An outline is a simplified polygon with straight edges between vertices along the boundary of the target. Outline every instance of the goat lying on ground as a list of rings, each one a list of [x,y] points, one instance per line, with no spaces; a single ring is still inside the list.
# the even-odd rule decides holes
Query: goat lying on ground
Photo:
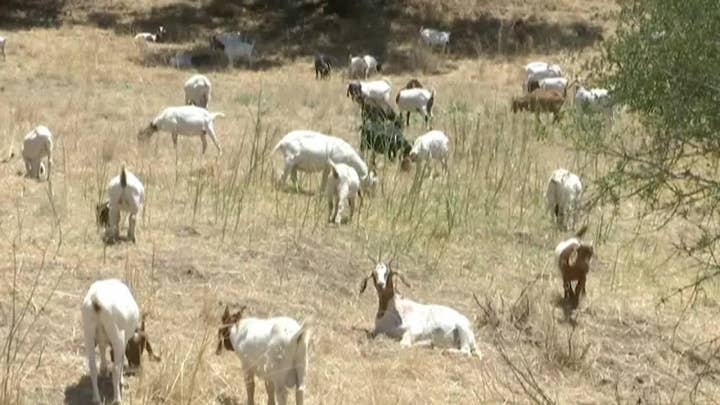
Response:
[[[401,345],[406,346],[417,344],[430,344],[442,347],[449,347],[448,352],[479,356],[474,334],[468,319],[454,309],[440,305],[424,305],[403,297],[395,290],[393,277],[397,276],[405,284],[409,286],[402,275],[392,269],[391,262],[386,263],[378,262],[371,274],[363,279],[360,290],[361,295],[365,290],[369,279],[373,280],[378,296],[378,308],[375,321],[375,327],[369,336],[374,337],[380,334],[384,334],[392,338],[400,340]]]
[[[243,370],[249,405],[254,405],[255,375],[265,381],[269,404],[275,404],[276,398],[278,405],[287,405],[287,388],[295,388],[296,405],[302,405],[304,400],[305,382],[308,366],[308,350],[310,330],[306,324],[300,325],[296,320],[286,317],[277,317],[265,319],[242,317],[245,306],[232,315],[226,305],[218,333],[217,355],[221,354],[223,348],[229,351],[235,351],[241,361]]]
[[[583,226],[576,234],[575,236],[558,244],[555,250],[555,254],[558,261],[558,267],[561,273],[563,281],[564,297],[566,301],[570,300],[574,307],[578,307],[580,296],[586,296],[586,277],[589,271],[589,264],[594,252],[592,244],[585,243],[580,240],[587,230],[587,226]],[[575,280],[577,283],[574,292],[571,284]]]

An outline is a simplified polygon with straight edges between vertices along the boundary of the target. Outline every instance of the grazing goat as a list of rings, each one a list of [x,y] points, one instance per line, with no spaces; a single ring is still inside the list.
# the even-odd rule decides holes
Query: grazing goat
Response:
[[[142,32],[135,35],[134,39],[136,43],[147,42],[153,42],[158,43],[163,41],[166,34],[166,30],[165,30],[164,26],[159,26],[157,30],[153,33],[147,32]]]
[[[552,77],[548,78],[541,79],[538,83],[538,87],[545,90],[554,90],[559,92],[563,94],[563,97],[567,97],[568,80],[566,78],[558,77]]]
[[[341,215],[345,206],[349,206],[350,211],[346,221],[351,221],[355,210],[355,200],[358,199],[361,207],[362,203],[362,197],[360,181],[359,177],[355,169],[348,165],[341,163],[335,163],[331,160],[328,161],[331,171],[327,184],[326,192],[328,200],[329,216],[328,222],[342,223]]]
[[[253,50],[254,52],[255,41],[250,42],[246,39],[244,39],[240,33],[223,33],[210,36],[210,49],[223,51],[228,59],[229,67],[233,68],[234,64],[234,60],[238,59],[242,57],[247,58],[248,64],[251,67],[253,60]]]
[[[295,388],[295,405],[303,405],[305,390],[305,379],[308,368],[308,349],[310,337],[310,330],[307,323],[301,325],[295,320],[289,317],[257,318],[242,318],[245,306],[232,315],[227,305],[221,318],[222,323],[218,333],[219,342],[215,354],[220,355],[223,349],[236,352],[241,361],[249,405],[254,405],[255,376],[264,380],[269,404],[287,405],[287,388]]]
[[[426,133],[417,138],[409,154],[409,159],[417,164],[416,169],[418,175],[424,171],[426,166],[430,166],[432,160],[438,160],[441,164],[444,172],[447,173],[448,169],[447,165],[447,161],[449,153],[449,139],[442,131],[434,130]]]
[[[399,91],[395,99],[400,113],[406,112],[406,125],[409,126],[410,112],[417,112],[423,116],[427,127],[429,127],[429,121],[432,116],[432,109],[434,104],[435,90],[429,90],[422,88],[406,88]]]
[[[314,63],[316,79],[320,78],[321,79],[328,77],[331,71],[334,64],[334,60],[331,56],[324,54],[320,53],[315,55]]]
[[[374,173],[368,170],[367,165],[351,145],[339,138],[308,130],[295,130],[285,135],[278,143],[272,151],[281,151],[284,159],[284,170],[278,181],[278,185],[284,184],[289,174],[297,188],[297,171],[310,172],[323,171],[321,190],[326,187],[330,168],[327,163],[328,159],[336,163],[343,163],[353,168],[357,173],[364,189],[371,192],[378,181]]]
[[[185,105],[193,105],[207,109],[211,95],[211,82],[205,75],[197,74],[190,77],[184,84],[185,100]]]
[[[370,275],[364,278],[361,284],[360,293],[365,291],[368,280],[372,279],[378,296],[378,308],[375,319],[375,327],[369,335],[373,338],[380,334],[384,334],[391,338],[400,340],[400,345],[409,346],[420,344],[428,344],[441,347],[449,347],[448,352],[480,356],[469,320],[457,311],[446,306],[421,304],[401,296],[394,286],[394,279],[396,275],[406,286],[409,286],[402,274],[390,268],[392,260],[386,263],[377,263]]]
[[[575,93],[574,101],[576,108],[587,110],[599,110],[603,109],[610,110],[612,109],[612,100],[609,92],[607,89],[599,88],[594,88],[588,89],[576,83],[577,87]]]
[[[544,112],[548,112],[552,113],[554,117],[553,122],[558,122],[560,119],[560,111],[565,99],[562,93],[552,90],[537,89],[530,93],[519,97],[514,97],[511,104],[512,112],[516,113],[519,111],[528,111],[536,113]]]
[[[5,49],[6,43],[7,41],[5,37],[0,36],[0,52],[2,55],[4,61],[6,58]]]
[[[96,206],[96,217],[98,224],[105,227],[106,233],[106,242],[111,243],[115,242],[119,237],[119,224],[121,211],[128,212],[128,240],[136,242],[135,233],[136,217],[142,208],[144,201],[144,187],[141,181],[132,173],[126,170],[123,164],[120,174],[112,179],[107,186],[108,200]]]
[[[111,360],[113,364],[112,377],[113,383],[114,403],[121,403],[121,390],[123,377],[124,357],[127,357],[129,368],[138,368],[141,364],[141,356],[145,349],[152,360],[160,361],[160,357],[154,354],[146,334],[144,318],[140,313],[138,306],[129,289],[123,282],[117,279],[107,279],[94,282],[89,288],[84,298],[81,309],[85,346],[93,393],[93,403],[100,404],[101,400],[97,381],[98,375],[95,347],[99,345],[100,363],[101,374],[107,374],[107,347],[111,347]]]
[[[392,88],[390,81],[386,78],[381,80],[371,81],[353,81],[348,83],[347,90],[347,97],[349,97],[363,108],[367,105],[373,104],[387,110],[393,111],[390,99]]]
[[[32,130],[24,137],[22,155],[25,164],[26,172],[26,177],[38,179],[45,171],[45,167],[43,162],[43,158],[47,157],[47,178],[50,179],[52,163],[53,141],[53,136],[49,129],[45,126],[39,125]]]
[[[576,234],[575,236],[558,244],[555,250],[555,254],[558,261],[558,265],[563,280],[564,300],[570,300],[574,307],[578,307],[580,295],[586,296],[586,277],[589,271],[589,264],[594,252],[593,246],[589,243],[585,243],[580,240],[586,231],[588,226],[583,226]],[[577,282],[574,292],[571,284],[574,280]]]
[[[403,134],[402,127],[402,117],[387,113],[378,107],[369,105],[363,109],[363,118],[361,126],[361,138],[360,147],[362,154],[368,149],[372,151],[371,158],[371,167],[376,167],[376,152],[385,155],[389,160],[393,161],[399,153],[401,157],[400,164],[402,170],[409,170],[410,165],[410,161],[408,157],[412,147]]]
[[[365,81],[373,73],[378,73],[382,71],[382,64],[378,63],[377,59],[371,55],[356,56],[349,55],[349,74],[350,78],[364,77]]]
[[[582,196],[582,184],[579,177],[565,169],[560,168],[554,171],[548,181],[546,192],[546,200],[547,208],[550,212],[558,226],[562,229],[566,229],[568,217],[570,218],[574,227],[576,219],[578,207]]]
[[[559,65],[536,61],[537,62],[532,62],[524,66],[525,80],[522,86],[524,92],[529,93],[539,87],[539,81],[545,78],[556,77],[562,77],[562,70]]]
[[[442,47],[444,53],[447,51],[447,47],[449,43],[450,37],[450,32],[440,31],[435,29],[420,27],[420,40],[431,47],[437,46]]]
[[[151,122],[147,127],[139,131],[138,135],[138,139],[142,141],[150,139],[154,133],[160,130],[171,133],[173,144],[177,150],[177,145],[178,135],[195,136],[200,136],[202,143],[202,153],[206,153],[208,135],[215,145],[220,154],[222,151],[217,139],[214,128],[214,121],[216,117],[224,117],[224,113],[218,112],[212,113],[201,107],[193,106],[181,106],[177,107],[168,107],[161,111]]]

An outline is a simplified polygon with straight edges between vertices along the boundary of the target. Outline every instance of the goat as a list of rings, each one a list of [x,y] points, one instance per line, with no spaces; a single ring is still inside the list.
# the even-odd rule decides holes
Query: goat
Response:
[[[367,165],[353,147],[345,141],[336,137],[309,130],[298,130],[290,132],[283,137],[273,149],[273,153],[279,151],[283,154],[284,162],[284,170],[278,181],[278,185],[284,184],[289,174],[297,188],[297,171],[310,172],[323,172],[321,189],[325,189],[330,169],[326,161],[329,159],[336,163],[343,163],[354,168],[360,179],[362,187],[366,190],[372,192],[377,182],[376,174],[369,171]]]
[[[376,167],[376,152],[385,155],[390,161],[394,161],[395,157],[400,154],[401,158],[400,162],[401,170],[409,170],[410,164],[409,156],[412,146],[403,135],[402,126],[402,117],[387,113],[378,107],[370,105],[366,105],[363,111],[363,118],[361,126],[361,138],[360,147],[362,154],[368,149],[372,151],[371,162],[371,167]]]
[[[586,110],[590,109],[595,110],[605,109],[610,110],[612,109],[612,100],[609,92],[607,89],[599,88],[595,88],[587,89],[576,81],[573,85],[578,87],[576,87],[574,99],[575,107],[581,109]]]
[[[106,242],[111,243],[115,242],[119,237],[119,229],[120,215],[121,211],[125,211],[129,213],[128,241],[136,242],[135,233],[136,218],[144,203],[144,187],[141,181],[132,173],[126,170],[123,164],[120,174],[112,179],[107,186],[108,200],[96,206],[96,218],[98,225],[104,226],[106,231]]]
[[[370,335],[371,339],[382,333],[393,339],[399,339],[402,346],[409,346],[428,343],[434,346],[449,347],[448,352],[480,356],[469,320],[457,311],[447,306],[421,304],[401,296],[394,286],[394,277],[397,276],[408,288],[409,285],[402,274],[392,269],[390,262],[378,262],[370,275],[361,280],[360,295],[365,291],[368,280],[372,279],[378,296],[378,308],[375,319],[375,326]]]
[[[430,166],[432,160],[436,160],[440,161],[444,172],[447,173],[447,161],[449,153],[449,141],[447,136],[442,131],[434,130],[417,137],[409,154],[409,159],[417,164],[416,171],[419,175],[424,169],[424,165]]]
[[[49,129],[45,126],[39,125],[32,130],[24,137],[22,155],[25,164],[26,172],[26,177],[34,178],[39,180],[41,175],[45,172],[45,166],[43,162],[43,158],[47,157],[47,178],[50,179],[52,164],[53,140],[53,136]]]
[[[138,139],[142,141],[150,139],[154,133],[159,130],[170,132],[174,146],[177,150],[177,145],[178,135],[196,136],[199,135],[202,142],[202,153],[205,154],[207,147],[207,141],[206,136],[208,135],[215,145],[220,154],[222,151],[217,139],[214,128],[214,121],[216,117],[224,117],[224,113],[218,112],[212,113],[201,107],[193,106],[179,106],[177,107],[168,107],[161,111],[151,122],[146,128],[140,130],[138,134]]]
[[[5,37],[0,36],[0,52],[2,55],[4,60],[6,59],[5,48],[7,40]]]
[[[265,381],[268,403],[282,405],[287,405],[287,388],[295,388],[295,405],[303,405],[305,390],[305,379],[308,368],[308,349],[310,337],[310,330],[307,323],[301,325],[295,320],[289,317],[259,318],[242,318],[245,306],[232,315],[227,305],[221,317],[221,326],[218,331],[218,342],[216,354],[220,355],[223,349],[235,352],[241,360],[249,405],[254,405],[255,375]]]
[[[160,357],[155,355],[145,332],[145,321],[132,294],[125,283],[117,279],[98,280],[91,284],[84,298],[81,308],[85,347],[93,393],[93,403],[99,404],[101,400],[97,381],[98,375],[95,347],[99,345],[100,353],[100,368],[102,374],[107,374],[107,347],[111,348],[112,373],[114,402],[121,403],[121,390],[123,377],[124,357],[127,357],[129,368],[138,368],[141,364],[141,355],[146,349],[151,359],[155,361],[160,361]]]
[[[377,59],[371,55],[366,55],[362,56],[355,56],[349,55],[349,78],[355,78],[362,76],[366,81],[371,73],[378,73],[382,71],[382,64],[378,63]]]
[[[332,170],[327,183],[326,194],[328,199],[329,217],[329,222],[341,223],[341,216],[343,209],[347,204],[350,210],[347,222],[351,221],[355,210],[355,200],[358,199],[361,207],[362,203],[362,196],[359,176],[353,167],[342,163],[335,163],[328,158],[328,164]]]
[[[554,171],[551,175],[546,188],[546,205],[558,226],[564,230],[567,226],[567,218],[571,217],[573,227],[575,224],[578,207],[583,191],[581,180],[576,174],[572,173],[565,169],[560,168]]]
[[[422,88],[407,88],[399,91],[395,99],[400,113],[407,112],[406,125],[409,126],[410,112],[417,112],[423,115],[426,126],[429,126],[429,121],[432,116],[432,110],[436,93],[434,88],[432,91]]]
[[[235,60],[241,57],[247,58],[248,64],[251,67],[253,60],[253,53],[255,45],[255,41],[250,42],[246,39],[244,39],[240,33],[223,33],[210,36],[210,48],[214,50],[222,50],[228,59],[229,67],[233,68]]]
[[[212,88],[210,80],[205,75],[197,74],[190,77],[184,84],[185,102],[186,105],[193,105],[207,109],[211,95],[211,88]]]
[[[560,66],[555,64],[550,64],[545,62],[535,61],[524,66],[525,80],[522,86],[524,92],[529,93],[533,91],[542,79],[552,77],[562,77],[562,70]]]
[[[447,52],[447,45],[449,44],[450,36],[450,32],[441,31],[434,29],[421,27],[419,32],[421,41],[430,46],[439,46],[443,48],[443,52]]]
[[[137,33],[134,37],[135,43],[146,42],[156,42],[158,43],[163,41],[165,37],[166,33],[164,26],[159,26],[157,30],[154,33],[146,32]]]
[[[581,295],[586,296],[586,277],[589,271],[589,263],[594,254],[594,250],[591,243],[585,243],[580,240],[587,230],[587,226],[583,226],[573,237],[559,243],[555,250],[559,269],[563,278],[564,300],[570,300],[574,307],[577,307]],[[577,281],[574,292],[571,282]]]
[[[530,93],[519,97],[513,97],[511,104],[512,113],[516,113],[519,111],[528,111],[537,113],[544,112],[548,112],[552,113],[554,117],[553,122],[558,122],[560,119],[560,111],[565,99],[562,93],[552,90],[537,89]]]
[[[348,83],[346,95],[357,103],[363,108],[369,104],[373,104],[387,110],[393,110],[390,99],[392,88],[390,81],[387,79],[372,81],[353,81]]]
[[[321,79],[328,77],[332,69],[334,62],[332,57],[325,54],[320,53],[315,55],[314,63],[316,79],[320,78]]]
[[[546,90],[554,90],[563,94],[563,97],[567,97],[568,79],[561,77],[550,77],[548,78],[544,78],[538,81],[538,88]]]

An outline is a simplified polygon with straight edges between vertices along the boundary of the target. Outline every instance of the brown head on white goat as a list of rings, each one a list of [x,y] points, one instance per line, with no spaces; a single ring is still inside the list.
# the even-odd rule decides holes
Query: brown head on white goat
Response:
[[[239,310],[233,313],[230,312],[229,306],[226,305],[223,313],[221,317],[221,325],[218,331],[218,342],[216,350],[216,355],[220,355],[223,348],[229,351],[234,351],[234,350],[230,336],[230,329],[241,320],[246,307],[247,306],[242,306]]]
[[[386,262],[380,262],[376,261],[376,265],[372,272],[366,277],[362,281],[360,289],[360,295],[366,290],[368,280],[372,279],[378,295],[378,310],[376,314],[376,318],[381,318],[387,309],[389,302],[397,292],[394,285],[394,277],[397,276],[406,287],[410,287],[403,274],[391,268],[393,260],[392,259]]]

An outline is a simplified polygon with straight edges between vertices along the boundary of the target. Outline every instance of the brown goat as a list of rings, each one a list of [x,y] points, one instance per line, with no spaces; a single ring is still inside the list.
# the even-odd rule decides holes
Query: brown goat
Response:
[[[556,255],[558,259],[558,266],[563,279],[564,297],[566,303],[569,298],[575,307],[577,307],[581,295],[586,296],[586,277],[589,271],[589,264],[594,252],[592,245],[581,241],[580,239],[586,232],[588,226],[583,226],[573,237],[560,243],[555,250]],[[574,280],[577,282],[574,292],[571,284]]]
[[[553,122],[558,122],[560,118],[560,111],[565,99],[562,93],[555,90],[537,89],[528,94],[520,97],[514,97],[512,100],[511,106],[513,113],[517,113],[519,111],[528,111],[537,113],[544,112],[550,112],[553,114],[554,118]]]

